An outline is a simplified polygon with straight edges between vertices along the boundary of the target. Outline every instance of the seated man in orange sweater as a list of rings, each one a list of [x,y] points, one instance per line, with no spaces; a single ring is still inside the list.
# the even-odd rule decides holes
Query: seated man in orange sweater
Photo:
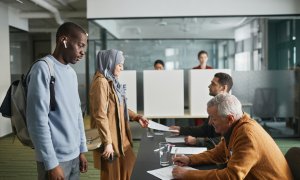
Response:
[[[288,165],[282,153],[274,141],[266,131],[254,120],[250,118],[248,114],[243,114],[240,101],[235,96],[228,94],[220,94],[211,99],[207,104],[207,111],[210,117],[210,122],[214,127],[216,132],[221,134],[223,137],[220,143],[213,149],[196,155],[175,157],[173,160],[178,166],[175,166],[172,172],[174,178],[179,179],[234,179],[267,179],[271,180],[276,179],[289,180],[293,179]],[[225,164],[225,168],[221,169],[205,170],[185,170],[181,166],[205,164],[212,164],[221,163]]]

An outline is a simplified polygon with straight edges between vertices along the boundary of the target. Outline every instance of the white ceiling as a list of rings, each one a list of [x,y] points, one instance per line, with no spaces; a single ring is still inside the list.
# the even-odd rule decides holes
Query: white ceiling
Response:
[[[68,21],[72,21],[77,23],[86,28],[87,28],[86,9],[86,0],[0,0],[3,3],[15,9],[19,10],[19,17],[29,19],[29,32],[50,32],[54,31],[54,33],[59,25],[59,23],[56,16],[65,22]],[[52,13],[56,11],[56,14]]]
[[[240,17],[220,18],[163,18],[141,19],[129,19],[107,20],[94,20],[97,24],[106,29],[114,36],[119,39],[160,39],[169,38],[176,39],[180,38],[189,39],[234,39],[234,29],[248,22],[254,18]]]
[[[190,39],[234,39],[234,30],[254,19],[256,17],[214,17],[206,18],[200,17],[194,18],[190,17],[188,18],[157,18],[133,19],[95,20],[95,23],[105,28],[115,37],[121,39]],[[19,16],[29,20],[29,32],[55,32],[61,21],[72,21],[81,25],[86,29],[88,29],[88,21],[86,17],[86,8],[87,0],[0,0],[0,2],[8,5],[8,6],[19,10]],[[279,17],[280,18],[300,18],[298,17]],[[278,17],[272,17],[273,19]]]

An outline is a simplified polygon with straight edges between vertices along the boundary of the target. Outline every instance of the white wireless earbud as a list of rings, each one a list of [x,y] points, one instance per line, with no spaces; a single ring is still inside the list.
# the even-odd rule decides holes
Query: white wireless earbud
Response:
[[[67,48],[66,41],[65,39],[63,42],[64,43],[64,47]]]

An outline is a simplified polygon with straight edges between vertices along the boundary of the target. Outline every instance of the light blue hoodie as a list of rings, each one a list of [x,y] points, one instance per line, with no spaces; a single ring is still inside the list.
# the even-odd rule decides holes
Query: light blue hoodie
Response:
[[[49,54],[48,57],[53,61],[55,74],[55,89],[56,107],[55,111],[50,111],[50,88],[49,84],[50,78],[50,72],[48,66],[44,61],[40,61],[34,64],[27,79],[28,88],[27,97],[27,114],[26,114],[29,133],[34,145],[36,154],[36,161],[43,162],[47,171],[57,166],[61,162],[68,161],[78,157],[80,153],[87,152],[86,140],[85,135],[81,108],[80,107],[80,101],[78,91],[78,85],[76,73],[70,65],[65,65],[61,63]]]

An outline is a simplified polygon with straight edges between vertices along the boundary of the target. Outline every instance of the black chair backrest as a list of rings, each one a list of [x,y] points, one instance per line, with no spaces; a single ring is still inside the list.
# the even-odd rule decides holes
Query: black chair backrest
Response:
[[[295,180],[300,180],[300,147],[293,147],[289,149],[285,155],[285,157],[287,161],[291,171]]]

